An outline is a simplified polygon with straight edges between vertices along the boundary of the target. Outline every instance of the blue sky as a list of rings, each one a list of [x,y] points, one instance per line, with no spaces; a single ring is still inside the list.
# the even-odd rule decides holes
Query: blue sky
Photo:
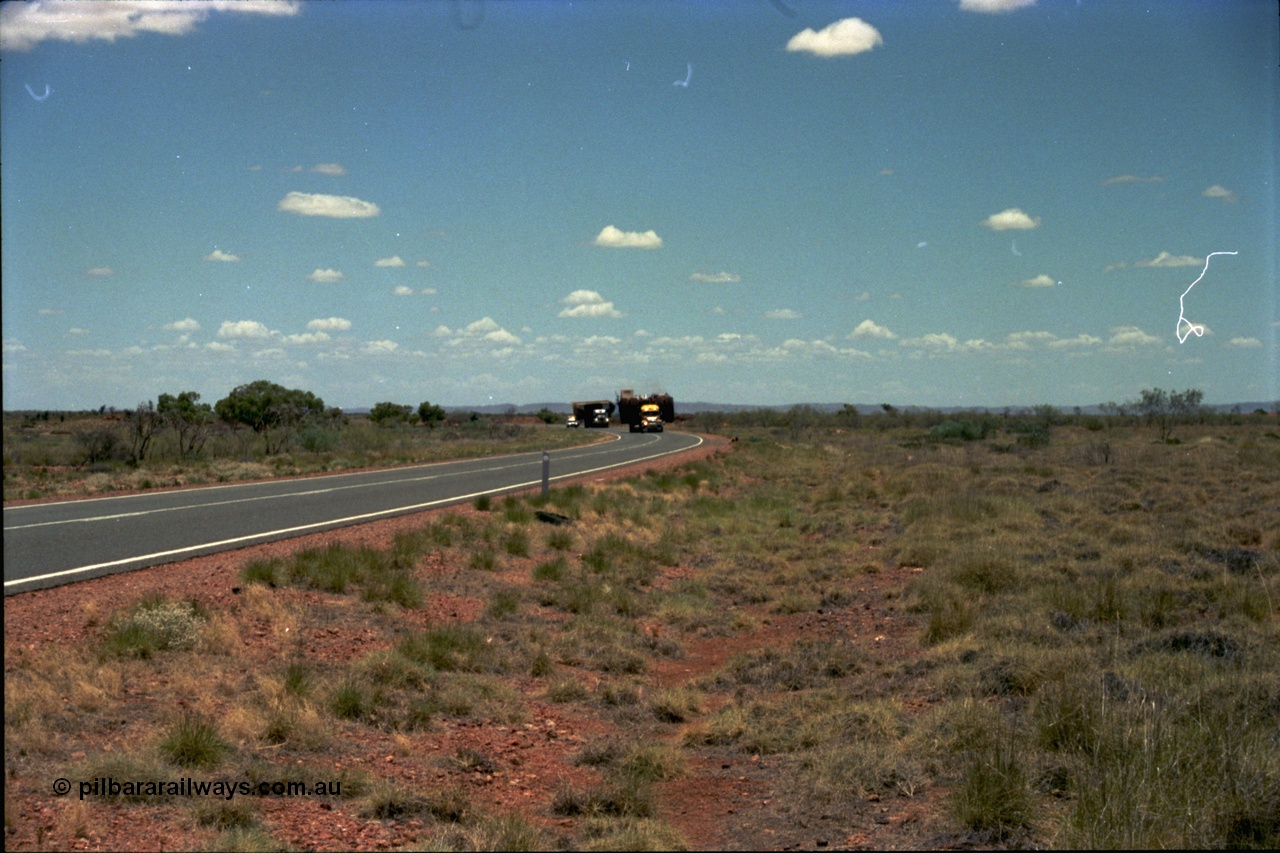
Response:
[[[1280,399],[1280,308],[1277,303],[1277,18],[1273,0],[1123,2],[1030,0],[681,3],[546,2],[44,3],[0,6],[0,191],[3,195],[3,408],[121,407],[188,389],[213,403],[237,385],[262,378],[315,392],[330,405],[523,403],[613,396],[621,386],[731,403],[849,402],[928,406],[1082,404],[1136,399],[1141,388],[1201,388],[1210,403]]]

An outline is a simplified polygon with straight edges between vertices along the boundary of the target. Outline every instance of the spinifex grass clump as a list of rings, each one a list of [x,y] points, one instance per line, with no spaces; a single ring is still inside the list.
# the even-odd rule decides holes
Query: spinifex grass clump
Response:
[[[241,577],[246,583],[259,583],[272,587],[288,585],[334,593],[344,593],[351,587],[359,587],[365,600],[391,602],[407,608],[415,608],[421,605],[423,595],[420,583],[412,574],[418,555],[429,549],[429,536],[400,536],[391,551],[333,543],[325,548],[309,548],[297,552],[287,559],[271,558],[251,562],[242,570]]]

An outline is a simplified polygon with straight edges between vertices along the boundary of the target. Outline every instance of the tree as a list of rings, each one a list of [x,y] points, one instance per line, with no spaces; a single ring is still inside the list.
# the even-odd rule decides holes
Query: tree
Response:
[[[1204,393],[1198,389],[1187,389],[1181,392],[1167,392],[1157,387],[1153,389],[1145,389],[1141,391],[1141,399],[1133,405],[1149,424],[1156,425],[1160,432],[1161,441],[1168,442],[1174,425],[1179,418],[1186,418],[1199,413]]]
[[[164,423],[152,401],[146,401],[139,404],[134,412],[130,413],[130,425],[129,430],[130,446],[129,463],[135,466],[141,463],[144,459],[149,446],[155,435],[162,427]]]
[[[430,429],[434,429],[437,424],[446,421],[447,414],[443,408],[437,405],[432,404],[427,401],[423,401],[418,405],[417,413],[420,421]]]
[[[209,403],[198,403],[201,395],[194,391],[184,391],[175,396],[165,393],[159,395],[156,411],[166,424],[174,429],[178,436],[178,451],[181,458],[193,456],[199,453],[208,437],[214,420],[214,415]]]
[[[372,408],[369,415],[369,419],[380,426],[387,426],[395,423],[409,420],[412,416],[413,411],[410,405],[402,405],[391,402],[378,402]]]
[[[247,426],[264,438],[265,452],[269,455],[279,452],[296,432],[299,426],[309,417],[321,414],[325,410],[323,401],[311,392],[300,389],[287,389],[266,379],[235,387],[229,395],[216,403],[214,409],[220,419],[229,424]]]
[[[536,417],[545,424],[554,424],[560,422],[560,415],[545,406],[536,413]]]

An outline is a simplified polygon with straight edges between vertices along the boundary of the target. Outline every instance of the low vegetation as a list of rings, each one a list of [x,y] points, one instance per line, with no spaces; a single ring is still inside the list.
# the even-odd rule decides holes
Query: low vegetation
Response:
[[[707,460],[610,484],[556,488],[547,498],[508,498],[438,515],[384,551],[339,546],[243,566],[236,608],[150,600],[101,620],[90,640],[56,652],[14,653],[5,672],[5,748],[11,790],[32,790],[36,779],[169,772],[257,778],[350,767],[329,807],[347,819],[423,827],[413,843],[428,849],[670,849],[692,844],[663,797],[709,767],[749,766],[778,826],[809,828],[778,843],[843,842],[851,829],[906,810],[917,817],[878,831],[871,846],[1280,847],[1280,437],[1273,417],[1164,424],[1104,420],[1100,427],[1043,412],[1016,422],[977,414],[932,422],[846,413],[764,425],[720,419],[734,449]],[[515,786],[520,766],[468,738],[473,731],[542,732],[550,718],[608,733],[555,746],[559,769],[532,782],[522,808],[494,808],[485,777]],[[255,807],[200,809],[163,797],[139,804],[194,826],[196,844],[265,848],[285,844]],[[672,681],[673,664],[730,639],[739,650],[711,668]],[[745,818],[720,812],[722,838],[760,844]],[[92,798],[78,820],[91,826],[109,820]],[[441,601],[475,603],[455,617],[440,616]],[[173,713],[178,704],[222,709],[216,716]],[[573,519],[555,527],[537,521],[538,510]],[[123,685],[154,684],[143,704]],[[372,766],[350,762],[360,755],[393,756]]]

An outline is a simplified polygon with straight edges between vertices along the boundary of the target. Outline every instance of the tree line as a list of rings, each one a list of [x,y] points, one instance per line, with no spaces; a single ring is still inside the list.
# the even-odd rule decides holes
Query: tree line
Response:
[[[282,453],[308,426],[335,430],[347,424],[347,417],[340,408],[325,406],[322,398],[305,389],[289,388],[267,380],[259,380],[235,387],[229,394],[211,405],[202,401],[197,391],[183,391],[177,394],[161,393],[155,401],[146,401],[118,416],[125,422],[124,436],[119,429],[103,426],[75,433],[88,464],[124,456],[130,464],[137,465],[145,460],[157,436],[167,429],[175,435],[178,456],[182,459],[197,458],[215,429],[248,430],[262,439],[265,455]],[[448,417],[444,409],[424,400],[416,409],[387,402],[376,403],[369,418],[380,426],[412,421],[415,415],[420,423],[432,429]]]

